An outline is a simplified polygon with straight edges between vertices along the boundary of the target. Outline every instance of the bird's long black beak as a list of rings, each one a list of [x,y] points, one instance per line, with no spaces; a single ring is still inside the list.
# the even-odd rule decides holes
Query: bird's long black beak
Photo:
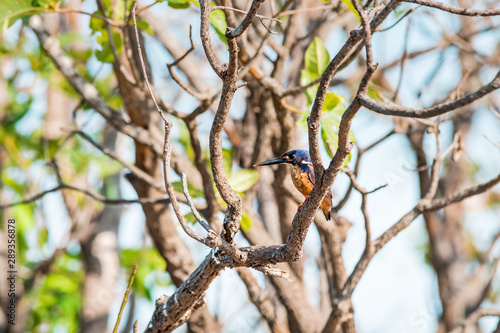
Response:
[[[254,167],[259,166],[261,166],[271,165],[284,163],[288,162],[280,157],[275,158],[271,159],[255,164]]]

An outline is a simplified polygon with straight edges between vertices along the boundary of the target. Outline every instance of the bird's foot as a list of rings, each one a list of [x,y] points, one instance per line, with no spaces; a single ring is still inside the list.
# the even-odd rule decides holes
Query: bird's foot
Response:
[[[304,201],[304,202],[299,205],[297,209],[297,211],[299,211],[303,204],[307,201],[308,197],[309,196],[307,196]]]

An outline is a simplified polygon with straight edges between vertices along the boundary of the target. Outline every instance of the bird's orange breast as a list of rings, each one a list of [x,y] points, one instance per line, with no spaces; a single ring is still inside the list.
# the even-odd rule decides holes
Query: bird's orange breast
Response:
[[[309,195],[312,190],[314,186],[309,179],[308,176],[307,172],[303,172],[299,166],[293,166],[292,168],[291,175],[292,181],[297,190],[306,197],[309,196]]]
[[[297,189],[302,194],[307,198],[313,189],[314,185],[309,178],[307,172],[303,172],[299,166],[293,166],[291,173],[292,182]],[[332,195],[331,191],[328,191],[323,200],[320,206],[327,220],[331,220],[331,212],[330,212],[332,204]]]

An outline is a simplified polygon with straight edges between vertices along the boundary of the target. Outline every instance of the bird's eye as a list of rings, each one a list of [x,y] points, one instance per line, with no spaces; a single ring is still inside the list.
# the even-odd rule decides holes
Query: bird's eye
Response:
[[[292,154],[287,157],[291,160],[295,159],[295,155],[293,154]]]

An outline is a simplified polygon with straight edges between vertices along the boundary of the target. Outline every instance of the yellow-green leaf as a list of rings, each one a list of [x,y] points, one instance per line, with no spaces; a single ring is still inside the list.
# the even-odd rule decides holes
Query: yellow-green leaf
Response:
[[[202,191],[192,184],[188,182],[188,191],[192,198],[196,198],[200,197],[202,198],[205,196],[204,195],[203,191]],[[176,192],[183,193],[183,186],[181,181],[176,181],[178,182],[172,182],[172,186]]]
[[[216,9],[218,10],[214,10],[210,13],[209,20],[209,21],[211,25],[214,29],[221,40],[222,41],[227,45],[227,39],[225,35],[226,30],[228,26],[227,23],[226,19],[225,14],[222,10]]]
[[[255,170],[249,169],[242,169],[228,176],[228,181],[230,185],[233,190],[239,193],[243,193],[254,185],[257,181],[259,177],[259,173]]]
[[[242,216],[242,220],[240,225],[241,229],[245,232],[248,232],[251,227],[253,224],[253,222],[249,216],[243,213]]]
[[[0,0],[0,24],[4,31],[13,24],[16,20],[25,16],[37,14],[49,11],[51,6],[56,3],[53,1],[44,1],[22,0],[10,0],[12,1],[4,0]]]
[[[343,96],[336,94],[331,91],[329,91],[325,96],[325,97],[322,109],[322,113],[333,115],[340,118],[345,110],[345,108],[344,104],[346,100]]]
[[[315,37],[309,45],[306,50],[305,57],[304,56],[305,69],[313,75],[315,79],[321,76],[327,67],[330,61],[330,58],[327,50],[319,37]]]
[[[359,23],[361,23],[361,20],[359,14],[355,8],[351,0],[341,0],[347,7],[356,17]]]

